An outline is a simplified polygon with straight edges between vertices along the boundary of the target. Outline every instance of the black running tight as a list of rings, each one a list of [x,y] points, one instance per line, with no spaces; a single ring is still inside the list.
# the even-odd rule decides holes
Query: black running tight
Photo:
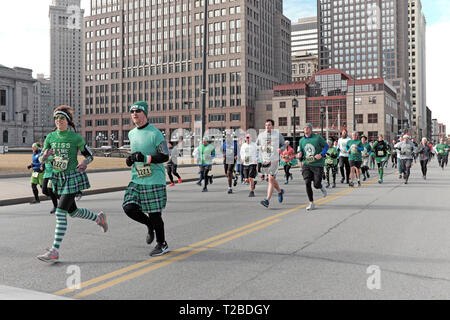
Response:
[[[142,212],[141,207],[136,204],[128,204],[123,209],[127,216],[136,221],[147,226],[149,230],[154,230],[156,235],[156,239],[158,243],[162,243],[165,241],[164,224],[162,217],[161,212],[154,212],[147,215],[146,213]]]

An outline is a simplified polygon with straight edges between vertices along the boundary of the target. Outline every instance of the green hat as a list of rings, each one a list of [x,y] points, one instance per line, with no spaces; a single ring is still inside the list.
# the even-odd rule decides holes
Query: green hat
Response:
[[[130,112],[135,109],[139,109],[143,111],[147,117],[148,115],[148,106],[147,102],[143,101],[137,101],[139,102],[135,102],[130,108]]]

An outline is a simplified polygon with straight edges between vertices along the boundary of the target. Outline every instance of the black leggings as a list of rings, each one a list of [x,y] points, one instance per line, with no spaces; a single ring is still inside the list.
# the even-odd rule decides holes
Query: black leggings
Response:
[[[413,160],[411,159],[401,159],[401,164],[404,174],[404,179],[407,180],[408,180],[410,175],[410,171],[411,165]]]
[[[348,157],[340,157],[339,160],[339,164],[341,176],[343,178],[345,177],[347,183],[349,181],[350,171],[350,166]],[[344,166],[345,168],[345,176],[344,173]]]
[[[427,159],[425,160],[420,160],[421,168],[423,176],[426,176],[427,174],[427,165],[429,160]]]
[[[69,214],[69,215],[74,213],[77,209],[77,207],[75,201],[76,194],[65,194],[60,196],[57,208],[60,209],[67,211]]]
[[[207,166],[202,166],[201,170],[202,172],[202,176],[205,182],[204,188],[206,188],[210,179],[210,176],[209,178],[208,174],[211,168],[209,165],[205,165]]]
[[[177,165],[173,164],[169,164],[171,165],[167,165],[167,171],[169,178],[172,184],[173,183],[174,183],[173,177],[174,174],[178,179],[182,179],[181,178],[177,172]],[[173,172],[173,175],[172,174]]]
[[[42,186],[42,190],[43,194],[51,198],[52,201],[55,208],[57,207],[57,197],[56,193],[54,193],[52,188],[48,188],[48,184],[50,180],[51,182],[51,178],[44,178]]]
[[[286,181],[288,181],[289,180],[290,174],[291,165],[286,164],[284,167]]]
[[[317,189],[321,189],[322,187],[322,183],[323,167],[317,167],[303,166],[302,173],[302,175],[304,179],[306,187],[307,195],[310,202],[314,202],[313,197],[312,183],[314,183],[314,188]]]
[[[33,184],[33,182],[31,185],[34,197],[37,202],[41,201],[39,199],[37,184]]]
[[[127,216],[136,221],[142,224],[146,225],[149,231],[154,230],[156,235],[156,239],[159,244],[165,242],[164,221],[163,223],[161,212],[156,212],[148,214],[148,215],[141,211],[141,207],[136,204],[128,204],[123,209]]]

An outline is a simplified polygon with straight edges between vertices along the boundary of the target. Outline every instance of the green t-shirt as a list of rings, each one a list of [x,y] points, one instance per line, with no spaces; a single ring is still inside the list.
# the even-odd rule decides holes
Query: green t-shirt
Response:
[[[336,166],[338,161],[337,155],[338,157],[338,152],[336,148],[331,146],[327,152],[325,162],[326,165],[331,165]],[[336,156],[337,157],[332,157],[332,156]]]
[[[365,143],[364,145],[363,143],[364,151],[362,151],[362,157],[365,158],[369,157],[369,155],[371,151],[371,147],[369,143]]]
[[[363,144],[362,144],[361,140],[349,140],[347,143],[347,147],[349,151],[349,161],[362,161],[362,154],[360,150],[358,150],[358,147],[363,148]]]
[[[83,152],[86,144],[83,138],[79,135],[73,131],[68,130],[62,131],[57,130],[50,133],[47,137],[44,143],[43,151],[50,149],[54,149],[54,154],[52,164],[54,172],[68,172],[75,171],[78,165],[77,155],[79,150]]]
[[[442,155],[447,156],[449,153],[449,146],[446,144],[439,144],[436,146],[436,150],[438,153],[438,155]]]
[[[202,165],[210,165],[213,163],[212,160],[215,156],[215,149],[213,145],[209,144],[205,146],[206,145],[202,144],[198,147],[198,150],[200,157],[201,162],[199,163]]]
[[[47,178],[51,178],[53,174],[53,167],[51,163],[52,162],[54,157],[52,156],[50,156],[45,164],[45,168],[44,179]]]
[[[321,153],[323,149],[327,144],[325,140],[321,135],[311,134],[310,138],[303,137],[299,143],[299,149],[301,153],[302,151],[303,157],[303,164],[314,167],[323,167],[325,163],[325,157],[323,157],[318,161],[314,156]]]
[[[130,131],[128,135],[129,136],[131,153],[140,152],[145,156],[157,155],[159,146],[166,141],[161,131],[149,123],[146,127],[141,129],[135,128]],[[165,171],[165,167],[163,163],[154,164],[156,163],[145,164],[142,162],[135,162],[132,167],[131,171],[132,177],[132,182],[141,185],[166,185]]]

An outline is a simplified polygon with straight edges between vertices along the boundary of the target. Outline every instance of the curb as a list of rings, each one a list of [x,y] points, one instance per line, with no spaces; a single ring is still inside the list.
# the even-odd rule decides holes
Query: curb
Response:
[[[92,195],[106,193],[121,191],[126,190],[128,184],[124,186],[105,188],[97,189],[93,190],[89,190],[83,191],[83,195]],[[35,199],[31,196],[29,197],[24,197],[4,200],[0,200],[0,207],[5,206],[21,204],[28,203]],[[181,180],[184,182],[193,182],[198,180],[198,178],[189,178]],[[44,195],[39,196],[40,201],[50,201],[50,198]],[[214,175],[214,178],[221,178],[225,177],[225,175]],[[170,183],[166,181],[166,186]]]

